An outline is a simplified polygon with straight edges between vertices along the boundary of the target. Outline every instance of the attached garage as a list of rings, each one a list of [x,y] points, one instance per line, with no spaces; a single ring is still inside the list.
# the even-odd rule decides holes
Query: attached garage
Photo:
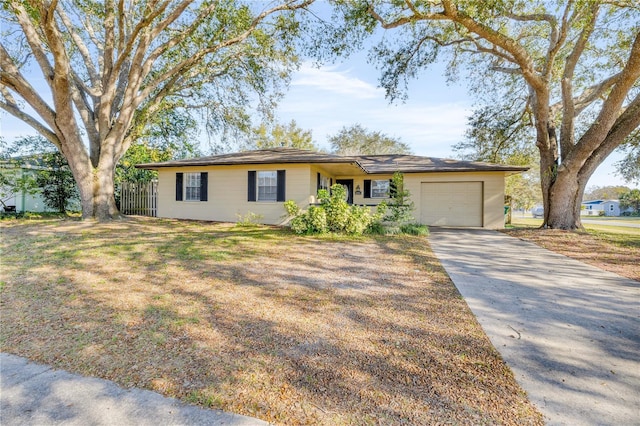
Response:
[[[421,223],[433,226],[483,227],[483,208],[484,202],[482,181],[459,181],[455,182],[421,182]]]

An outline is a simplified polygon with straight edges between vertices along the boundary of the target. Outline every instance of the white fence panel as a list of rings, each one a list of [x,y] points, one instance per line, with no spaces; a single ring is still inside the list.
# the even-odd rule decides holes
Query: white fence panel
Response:
[[[121,188],[120,209],[123,214],[150,216],[157,217],[158,182],[154,180],[147,183],[127,182],[123,182]]]

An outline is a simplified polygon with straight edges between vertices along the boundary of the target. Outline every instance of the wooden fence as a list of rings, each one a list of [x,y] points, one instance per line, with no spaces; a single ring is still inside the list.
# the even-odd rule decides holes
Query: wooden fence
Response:
[[[150,216],[157,217],[158,182],[155,180],[147,183],[129,182],[123,182],[121,187],[120,210],[124,214]]]

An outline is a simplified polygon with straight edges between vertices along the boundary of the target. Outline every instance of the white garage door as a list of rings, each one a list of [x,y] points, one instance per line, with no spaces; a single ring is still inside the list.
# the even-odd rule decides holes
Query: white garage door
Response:
[[[483,226],[483,182],[470,181],[468,182],[430,182],[421,184],[421,223],[434,226],[446,226],[479,227]]]

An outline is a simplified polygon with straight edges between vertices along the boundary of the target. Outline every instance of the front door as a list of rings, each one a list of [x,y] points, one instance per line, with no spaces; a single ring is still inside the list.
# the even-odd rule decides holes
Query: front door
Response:
[[[347,190],[347,203],[349,204],[353,204],[353,179],[339,179],[335,181],[337,182],[335,183],[345,186]]]

